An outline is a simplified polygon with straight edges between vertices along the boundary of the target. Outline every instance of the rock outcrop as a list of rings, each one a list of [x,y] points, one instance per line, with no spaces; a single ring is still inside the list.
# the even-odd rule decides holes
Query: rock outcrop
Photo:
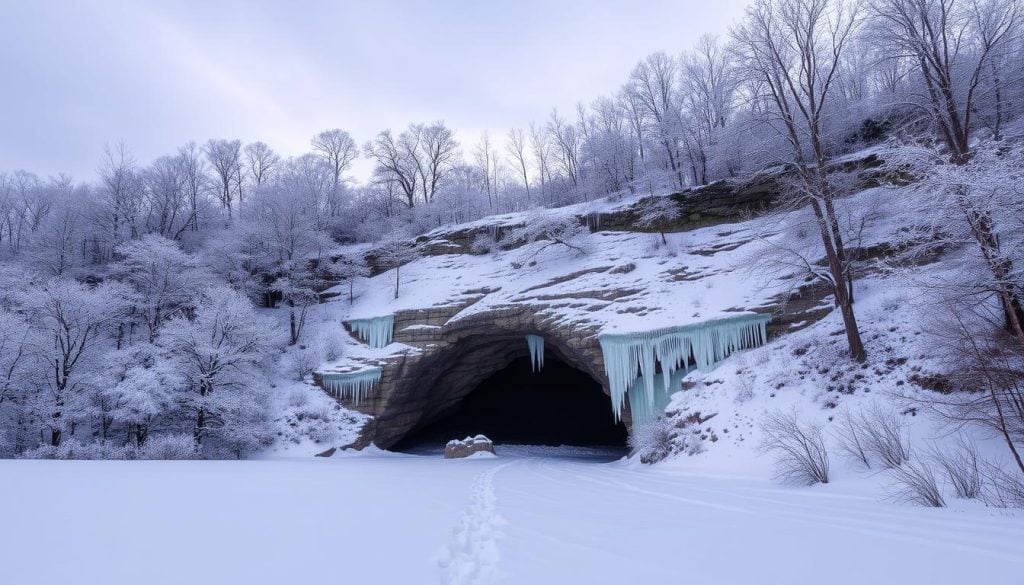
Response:
[[[483,435],[477,435],[473,437],[467,437],[462,440],[451,440],[446,444],[444,452],[444,458],[449,459],[469,457],[477,453],[489,453],[495,456],[495,452],[492,441]]]

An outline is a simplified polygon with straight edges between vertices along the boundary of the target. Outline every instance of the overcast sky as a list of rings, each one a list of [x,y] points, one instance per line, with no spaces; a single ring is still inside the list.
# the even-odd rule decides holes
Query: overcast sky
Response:
[[[45,176],[65,172],[81,180],[93,180],[104,145],[123,140],[142,163],[169,152],[188,141],[215,137],[265,141],[285,156],[307,152],[310,136],[323,129],[338,127],[348,130],[360,145],[383,128],[399,129],[414,121],[445,120],[467,150],[484,129],[503,136],[508,129],[544,119],[554,105],[567,112],[576,104],[616,90],[639,58],[658,50],[679,53],[706,32],[722,34],[742,11],[745,0],[511,0],[322,2],[318,1],[62,1],[0,0],[0,170],[23,168]],[[354,170],[360,179],[368,173],[369,162]]]

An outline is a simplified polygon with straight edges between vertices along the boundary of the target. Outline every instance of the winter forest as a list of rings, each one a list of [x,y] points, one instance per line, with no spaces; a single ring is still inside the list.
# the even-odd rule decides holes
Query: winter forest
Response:
[[[404,325],[402,313],[455,306],[443,288],[483,313],[566,298],[578,301],[552,309],[558,317],[515,333],[533,373],[567,364],[584,371],[586,353],[555,335],[567,329],[600,340],[613,404],[604,417],[629,429],[627,465],[670,469],[694,459],[725,466],[715,453],[771,454],[775,483],[814,485],[813,506],[843,460],[871,472],[864,486],[890,480],[898,502],[943,508],[955,497],[1002,509],[1024,506],[1024,3],[1020,0],[753,0],[729,29],[706,32],[686,51],[642,54],[618,87],[515,128],[493,127],[470,141],[440,113],[368,135],[350,134],[343,121],[310,137],[306,153],[286,157],[273,140],[247,142],[228,136],[200,136],[150,161],[114,135],[95,159],[96,177],[48,176],[0,164],[0,459],[259,459],[293,443],[342,450],[370,426],[380,442],[397,422],[356,408],[386,384],[396,339],[420,341],[456,323]],[[514,572],[516,553],[497,555],[494,471],[462,478],[475,494],[454,542],[439,558],[444,583],[487,583]],[[1019,517],[995,530],[978,524],[945,527],[1021,569]],[[771,202],[732,209],[724,222],[692,211],[689,200],[755,193],[770,190]],[[775,328],[726,329],[720,319],[768,306]],[[456,392],[463,371],[453,365],[430,392]],[[928,521],[906,516],[908,538],[930,539]],[[929,420],[939,436],[907,432],[911,421]],[[993,565],[990,583],[1015,581]],[[455,261],[437,247],[456,247],[469,240]],[[650,488],[669,500],[679,495],[656,482]],[[528,297],[541,286],[556,286],[548,297]],[[857,407],[859,391],[880,402]],[[910,572],[903,582],[938,582]],[[471,360],[478,349],[452,341]],[[859,527],[853,513],[835,522]]]
[[[311,138],[308,154],[284,159],[269,144],[220,138],[191,142],[153,161],[137,161],[127,144],[113,144],[99,157],[100,180],[86,184],[64,175],[42,178],[28,170],[6,169],[0,176],[0,243],[3,255],[0,417],[4,417],[0,452],[10,456],[58,449],[63,443],[140,448],[153,438],[194,444],[210,456],[243,456],[272,438],[269,402],[284,358],[312,342],[302,317],[328,287],[342,283],[355,287],[370,271],[363,256],[335,254],[340,243],[392,247],[436,227],[540,207],[557,207],[625,194],[663,194],[749,175],[778,164],[800,168],[793,198],[822,210],[825,225],[831,227],[828,198],[843,187],[829,182],[827,161],[870,145],[881,145],[905,174],[921,173],[951,193],[934,201],[937,220],[953,225],[926,225],[948,237],[973,236],[991,271],[972,285],[1004,300],[1010,333],[1020,337],[1021,317],[1013,235],[1019,232],[1019,145],[1005,136],[1024,109],[1024,19],[1018,1],[901,0],[855,3],[826,0],[757,1],[730,32],[705,37],[683,54],[654,53],[641,59],[617,91],[519,128],[487,132],[477,144],[461,144],[444,121],[419,121],[356,139],[343,129],[327,129]],[[826,230],[831,256],[820,277],[842,291],[850,271],[843,263],[842,243]],[[374,162],[372,178],[361,185],[346,173],[360,156]],[[397,267],[411,250],[378,266]],[[865,352],[859,341],[850,344],[859,360]],[[656,204],[647,221],[658,222]]]

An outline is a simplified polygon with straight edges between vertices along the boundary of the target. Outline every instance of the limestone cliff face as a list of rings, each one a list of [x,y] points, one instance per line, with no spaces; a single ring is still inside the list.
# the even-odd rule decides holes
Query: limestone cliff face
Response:
[[[599,381],[608,392],[603,360],[597,336],[600,327],[560,323],[542,306],[524,303],[496,307],[458,319],[453,318],[486,295],[482,291],[477,298],[457,304],[399,311],[395,315],[394,342],[408,347],[379,362],[382,368],[381,381],[369,398],[354,408],[374,417],[363,432],[360,444],[372,442],[383,448],[389,447],[413,430],[446,414],[487,377],[509,365],[515,359],[528,356],[527,334],[539,334],[545,338],[545,351]],[[629,424],[628,413],[624,419]]]
[[[758,262],[767,229],[756,220],[742,220],[750,211],[770,207],[777,197],[777,177],[765,176],[738,185],[721,183],[670,197],[684,212],[664,246],[656,234],[629,232],[641,201],[544,211],[591,225],[584,252],[527,242],[485,255],[474,254],[472,242],[482,234],[499,235],[536,218],[525,214],[498,216],[467,225],[436,230],[409,243],[419,251],[419,259],[403,267],[399,299],[394,299],[391,273],[377,271],[353,306],[337,298],[339,330],[349,319],[393,315],[393,343],[383,350],[368,351],[352,338],[346,357],[321,369],[320,376],[366,366],[381,368],[380,381],[358,405],[344,399],[345,405],[372,416],[357,446],[373,442],[384,449],[452,410],[487,377],[528,354],[527,335],[542,335],[548,354],[590,375],[610,393],[599,335],[688,325],[749,312],[773,314],[769,336],[814,322],[830,310],[825,291],[784,273],[775,279],[757,279],[749,268]],[[632,421],[627,403],[622,416],[628,428]]]

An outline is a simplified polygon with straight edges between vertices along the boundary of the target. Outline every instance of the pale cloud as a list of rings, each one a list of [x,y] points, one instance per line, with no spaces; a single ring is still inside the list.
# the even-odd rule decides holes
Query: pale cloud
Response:
[[[307,151],[310,137],[322,129],[341,126],[363,143],[384,127],[399,129],[414,121],[444,120],[454,128],[467,153],[485,130],[502,141],[507,129],[545,120],[553,106],[570,115],[574,105],[617,90],[636,61],[658,49],[674,54],[690,46],[703,33],[724,33],[732,20],[741,13],[745,0],[710,2],[691,0],[467,2],[296,2],[186,1],[142,2],[84,0],[73,2],[16,3],[7,13],[7,39],[17,50],[0,52],[0,78],[8,81],[0,114],[0,169],[24,167],[46,175],[65,170],[82,179],[92,178],[103,144],[124,140],[143,162],[172,151],[187,141],[226,137],[265,141],[287,156]],[[355,170],[364,177],[370,168],[364,161]]]

